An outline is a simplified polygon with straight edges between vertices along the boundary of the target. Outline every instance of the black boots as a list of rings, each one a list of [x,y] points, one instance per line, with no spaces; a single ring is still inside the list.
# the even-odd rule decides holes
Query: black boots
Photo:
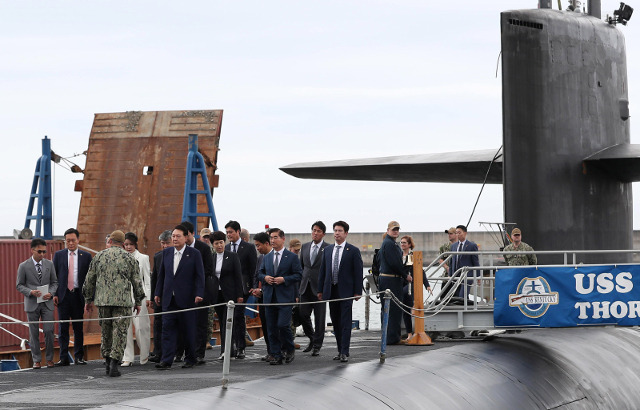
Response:
[[[115,359],[112,358],[110,367],[109,372],[109,376],[112,377],[116,377],[121,376],[121,372],[119,370],[119,360]]]

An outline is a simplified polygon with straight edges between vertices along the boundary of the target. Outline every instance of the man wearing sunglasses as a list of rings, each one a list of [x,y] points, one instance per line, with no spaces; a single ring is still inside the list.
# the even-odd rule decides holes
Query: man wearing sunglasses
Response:
[[[18,268],[16,286],[17,290],[23,294],[25,311],[29,322],[36,322],[29,324],[30,345],[34,369],[40,369],[42,358],[39,337],[39,326],[37,322],[40,320],[52,323],[44,323],[43,328],[45,340],[46,368],[53,368],[54,346],[54,308],[53,297],[56,293],[58,285],[57,277],[53,263],[45,258],[47,246],[43,239],[36,238],[31,241],[31,249],[32,257],[20,264]]]
[[[511,233],[512,243],[504,248],[504,252],[530,252],[534,251],[533,247],[522,241],[522,236],[520,228],[514,228]],[[535,254],[529,253],[524,253],[520,254],[505,254],[504,256],[505,260],[509,266],[516,266],[537,265],[537,258]]]

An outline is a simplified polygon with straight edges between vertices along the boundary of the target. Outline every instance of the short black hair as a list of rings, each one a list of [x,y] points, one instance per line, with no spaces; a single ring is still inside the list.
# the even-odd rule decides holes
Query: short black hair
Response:
[[[241,229],[239,222],[231,220],[225,225],[225,229],[228,228],[230,228],[234,230],[235,231],[240,231]]]
[[[138,238],[136,234],[132,232],[127,232],[125,235],[125,240],[129,239],[128,240],[133,243],[137,250],[138,244]]]
[[[188,230],[184,225],[180,224],[173,229],[175,230],[179,230],[183,232],[184,236],[187,236],[188,234]]]
[[[39,246],[47,246],[46,241],[41,238],[35,238],[31,240],[31,249],[33,249]]]
[[[195,231],[194,225],[190,222],[185,220],[186,221],[183,221],[179,224],[185,227],[189,233],[194,233]]]
[[[339,220],[341,221],[334,222],[333,226],[334,230],[336,226],[342,226],[346,234],[347,233],[349,232],[349,225],[347,222],[343,221]]]
[[[464,225],[459,225],[455,228],[457,229],[461,229],[463,232],[467,232],[467,227]]]
[[[222,240],[225,241],[226,239],[226,235],[224,232],[220,231],[216,231],[209,235],[211,242]]]
[[[256,234],[253,239],[258,242],[263,244],[270,243],[270,239],[269,235],[265,232],[260,232]]]
[[[272,228],[268,230],[268,234],[270,235],[274,233],[277,233],[279,237],[285,238],[285,234],[284,231],[278,228]]]
[[[63,236],[66,237],[66,235],[71,234],[75,234],[78,239],[80,236],[80,234],[78,230],[74,228],[70,228],[65,231]]]
[[[312,231],[315,226],[316,226],[320,229],[321,229],[323,233],[326,233],[326,226],[323,222],[318,220],[319,221],[314,222],[311,227]]]

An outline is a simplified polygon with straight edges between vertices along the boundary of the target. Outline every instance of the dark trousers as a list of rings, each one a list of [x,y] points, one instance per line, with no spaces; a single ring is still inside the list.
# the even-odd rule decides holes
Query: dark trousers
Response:
[[[163,326],[162,341],[163,353],[161,361],[165,363],[172,364],[176,353],[178,338],[178,334],[182,334],[186,355],[184,360],[188,363],[195,364],[195,329],[196,319],[194,311],[186,311],[188,312],[174,313],[163,315]],[[167,312],[170,312],[179,309],[175,303],[173,296]]]
[[[64,299],[58,305],[59,321],[83,319],[84,309],[84,301],[81,295],[81,289],[76,288],[73,293],[67,290]],[[72,322],[74,337],[74,355],[75,359],[83,359],[84,355],[83,326],[83,322]],[[69,323],[60,322],[60,329],[59,341],[60,349],[60,360],[64,361],[68,359],[68,347],[70,338],[69,327]]]
[[[271,353],[275,358],[280,358],[283,352],[288,353],[294,352],[294,348],[293,335],[291,330],[292,306],[268,306],[266,309],[266,315]]]
[[[311,339],[314,347],[318,348],[322,347],[325,332],[326,320],[326,302],[320,303],[300,305],[299,310],[301,322],[305,335]],[[301,302],[318,302],[317,294],[313,294],[312,287],[308,285],[301,297]],[[315,331],[312,325],[311,316],[313,310],[314,317]]]
[[[234,335],[235,346],[239,349],[245,349],[246,345],[246,329],[245,310],[245,306],[236,306],[234,313],[233,335]],[[243,296],[244,303],[248,300],[249,293]]]
[[[228,309],[226,305],[216,306],[215,311],[218,317],[220,325],[221,353],[225,352],[226,331],[227,311]],[[236,350],[240,343],[240,339],[245,342],[245,336],[244,332],[238,335],[240,327],[235,324],[238,319],[236,312],[238,310],[244,311],[244,307],[235,306],[234,314],[234,324],[232,330],[232,335],[231,339],[232,343],[232,356],[236,354]],[[229,302],[223,297],[222,292],[219,292],[216,304],[225,303]],[[244,313],[241,319],[244,320]]]
[[[353,300],[347,300],[343,301],[329,301],[329,306],[330,316],[334,330],[339,354],[343,354],[349,357],[349,352],[352,323],[352,308]],[[332,285],[331,294],[334,295],[338,295],[338,285]]]
[[[267,349],[267,354],[272,354],[270,347],[270,344],[268,334],[268,328],[266,314],[266,306],[259,306],[259,315],[261,322],[261,326],[263,335]],[[259,304],[263,303],[263,298],[257,298],[255,302]]]
[[[405,305],[413,307],[414,302],[414,298],[413,294],[409,294],[409,285],[405,285],[403,289],[403,300],[402,300]],[[412,315],[404,311],[402,313],[405,326],[407,333],[412,333],[413,326],[412,325]]]
[[[153,331],[154,336],[153,340],[154,344],[153,352],[156,357],[162,357],[162,328],[163,316],[154,316],[154,320]],[[161,305],[154,304],[154,313],[161,313],[162,309]]]
[[[387,344],[396,344],[400,342],[401,338],[401,331],[402,311],[398,305],[392,299],[390,302],[389,314],[387,332]],[[402,290],[403,280],[401,277],[389,277],[380,275],[379,280],[379,290],[382,291],[388,289],[395,295],[398,300],[403,301],[403,294]],[[384,308],[381,311],[381,324],[384,313]]]
[[[196,358],[204,358],[205,356],[206,346],[208,342],[207,332],[209,324],[208,314],[209,310],[207,308],[203,308],[195,311],[196,317],[196,341],[195,354]],[[205,305],[202,302],[201,305]]]

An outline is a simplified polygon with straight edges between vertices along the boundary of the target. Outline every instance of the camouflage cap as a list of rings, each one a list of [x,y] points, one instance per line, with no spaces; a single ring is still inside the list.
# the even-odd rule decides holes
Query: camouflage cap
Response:
[[[212,231],[208,228],[203,228],[200,232],[200,237],[210,236],[212,233]]]
[[[514,228],[511,233],[512,236],[516,234],[521,234],[521,232],[519,228]]]
[[[292,249],[296,250],[301,249],[302,244],[300,240],[298,239],[292,239],[289,243],[289,248]]]
[[[125,239],[125,234],[120,230],[116,230],[112,232],[109,237],[111,241],[122,243],[124,243]]]
[[[390,221],[388,224],[388,229],[400,228],[400,226],[398,222],[396,221]]]

